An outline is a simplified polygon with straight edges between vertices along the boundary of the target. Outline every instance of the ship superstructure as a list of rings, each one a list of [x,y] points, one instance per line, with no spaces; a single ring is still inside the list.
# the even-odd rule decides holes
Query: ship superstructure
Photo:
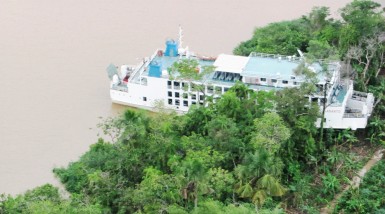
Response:
[[[305,80],[303,76],[295,74],[295,70],[299,65],[303,57],[255,53],[251,53],[248,57],[222,54],[217,57],[211,57],[197,56],[179,45],[182,41],[167,40],[165,50],[158,49],[151,57],[145,58],[136,66],[122,65],[119,69],[111,64],[107,70],[111,80],[110,95],[113,102],[125,105],[152,110],[159,102],[167,108],[180,112],[187,112],[191,105],[203,105],[207,96],[219,97],[238,81],[243,82],[255,91],[262,90],[278,90],[288,87],[297,87]],[[317,102],[322,110],[325,105],[324,124],[325,128],[345,129],[349,128],[353,130],[366,127],[368,119],[372,112],[374,99],[373,94],[353,91],[353,80],[345,80],[340,78],[340,64],[336,62],[327,63],[326,69],[316,62],[306,67],[316,73],[318,81],[317,86],[318,92],[309,96],[309,102]],[[197,72],[201,72],[204,67],[213,66],[214,71],[206,75],[199,81],[186,81],[171,77],[168,70],[174,63],[186,58],[198,60]],[[315,125],[320,126],[321,120],[320,118]]]

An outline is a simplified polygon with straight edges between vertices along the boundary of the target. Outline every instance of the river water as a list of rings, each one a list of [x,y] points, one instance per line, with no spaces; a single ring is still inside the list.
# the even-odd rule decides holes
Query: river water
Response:
[[[144,57],[151,55],[156,48],[162,48],[166,38],[177,38],[179,23],[184,29],[184,43],[193,51],[200,54],[213,55],[228,53],[241,41],[250,38],[254,28],[272,22],[296,18],[308,13],[313,6],[330,6],[332,15],[350,1],[344,0],[271,0],[267,1],[247,0],[238,1],[230,0],[115,0],[111,1],[99,0],[36,0],[32,1],[0,0],[0,168],[0,193],[16,194],[48,182],[52,183],[56,182],[52,172],[53,167],[66,166],[70,161],[74,161],[97,140],[99,131],[95,126],[104,118],[115,115],[123,110],[123,106],[112,104],[109,98],[109,84],[105,69],[111,62],[117,65],[125,63],[136,64]]]

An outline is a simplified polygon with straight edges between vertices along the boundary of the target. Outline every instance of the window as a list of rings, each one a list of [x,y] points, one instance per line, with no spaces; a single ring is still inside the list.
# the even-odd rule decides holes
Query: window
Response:
[[[272,84],[273,83],[276,83],[278,81],[275,79],[271,79]]]
[[[196,94],[192,94],[192,98],[190,99],[195,100],[196,100],[196,96],[198,96]]]
[[[204,95],[200,95],[199,97],[202,102],[204,99]]]
[[[224,92],[226,92],[230,89],[226,87],[225,87],[224,90]]]
[[[141,78],[140,79],[140,84],[143,85],[147,85],[147,78],[143,77]]]
[[[178,98],[179,98],[180,95],[179,92],[175,92],[175,97]]]
[[[189,90],[189,86],[188,83],[182,82],[182,88],[183,90],[188,91]]]
[[[183,101],[183,106],[189,107],[188,106],[188,101]]]
[[[171,81],[168,81],[167,84],[168,89],[171,89],[172,84]]]
[[[293,84],[294,85],[298,85],[298,82],[294,81]]]
[[[288,81],[287,80],[283,80],[282,83],[284,84],[288,84]]]
[[[196,101],[192,101],[191,105],[192,103],[192,105],[196,105]]]
[[[180,89],[180,83],[175,81],[174,84],[174,89]]]
[[[205,86],[201,84],[197,84],[196,86],[196,90],[201,91],[205,89]]]
[[[147,98],[145,97],[143,97],[143,101],[147,101]]]
[[[213,86],[208,86],[207,89],[208,94],[209,93],[213,93]]]
[[[183,93],[182,96],[184,99],[188,99],[188,94],[187,93]]]
[[[172,97],[172,92],[170,91],[168,91],[168,97]]]
[[[218,86],[216,86],[215,89],[215,93],[218,94],[222,94],[222,87]]]
[[[261,83],[262,82],[266,82],[266,78],[260,78]]]
[[[317,85],[317,87],[319,90],[320,91],[324,91],[323,88],[325,87],[322,85]]]
[[[192,83],[191,84],[191,90],[194,91],[196,90],[196,84]]]
[[[175,105],[178,106],[180,105],[180,100],[176,99],[178,100],[175,100]]]
[[[173,103],[172,99],[168,99],[168,104],[170,105],[174,104]]]
[[[294,80],[295,78],[295,76],[291,76],[291,79]]]

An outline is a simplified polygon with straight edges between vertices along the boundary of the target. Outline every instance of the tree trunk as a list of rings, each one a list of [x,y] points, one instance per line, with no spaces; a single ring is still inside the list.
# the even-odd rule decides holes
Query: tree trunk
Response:
[[[365,66],[363,72],[363,79],[367,78],[366,77],[367,72],[369,68],[370,62],[370,58],[369,60],[366,56],[367,61],[365,64],[364,62]]]
[[[375,77],[377,78],[382,69],[383,64],[384,66],[384,59],[385,61],[384,56],[385,51],[381,53],[380,61],[378,69],[376,73],[376,76]]]
[[[325,83],[324,88],[324,96],[323,105],[321,121],[320,128],[321,129],[319,146],[323,148],[323,140],[324,124],[324,119],[326,108],[326,103],[327,87],[328,83]]]
[[[259,210],[257,205],[255,205],[255,210],[257,214],[259,213]]]
[[[376,109],[374,108],[378,105],[377,104],[381,102],[381,97],[377,98],[377,99],[373,106],[373,109]]]
[[[377,79],[378,76],[381,71],[381,67],[379,68],[378,69],[375,76]]]
[[[194,208],[196,209],[198,206],[198,183],[196,183],[194,191]]]

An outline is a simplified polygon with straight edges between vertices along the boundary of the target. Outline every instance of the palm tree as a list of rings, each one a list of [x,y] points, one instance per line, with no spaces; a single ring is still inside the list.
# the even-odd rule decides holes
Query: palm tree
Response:
[[[282,171],[283,165],[281,160],[275,157],[270,154],[264,149],[260,148],[253,154],[249,154],[245,159],[244,164],[237,167],[237,175],[240,180],[238,184],[236,185],[237,189],[236,190],[241,198],[250,198],[255,205],[258,211],[258,206],[262,206],[267,197],[276,196],[281,196],[285,193],[286,189],[282,186],[277,178],[279,177]]]
[[[368,127],[369,131],[370,138],[369,136],[370,143],[372,143],[375,141],[380,141],[382,136],[383,137],[384,137],[385,123],[385,121],[380,118],[381,117],[375,116],[377,117],[373,117],[372,121],[370,122]]]

